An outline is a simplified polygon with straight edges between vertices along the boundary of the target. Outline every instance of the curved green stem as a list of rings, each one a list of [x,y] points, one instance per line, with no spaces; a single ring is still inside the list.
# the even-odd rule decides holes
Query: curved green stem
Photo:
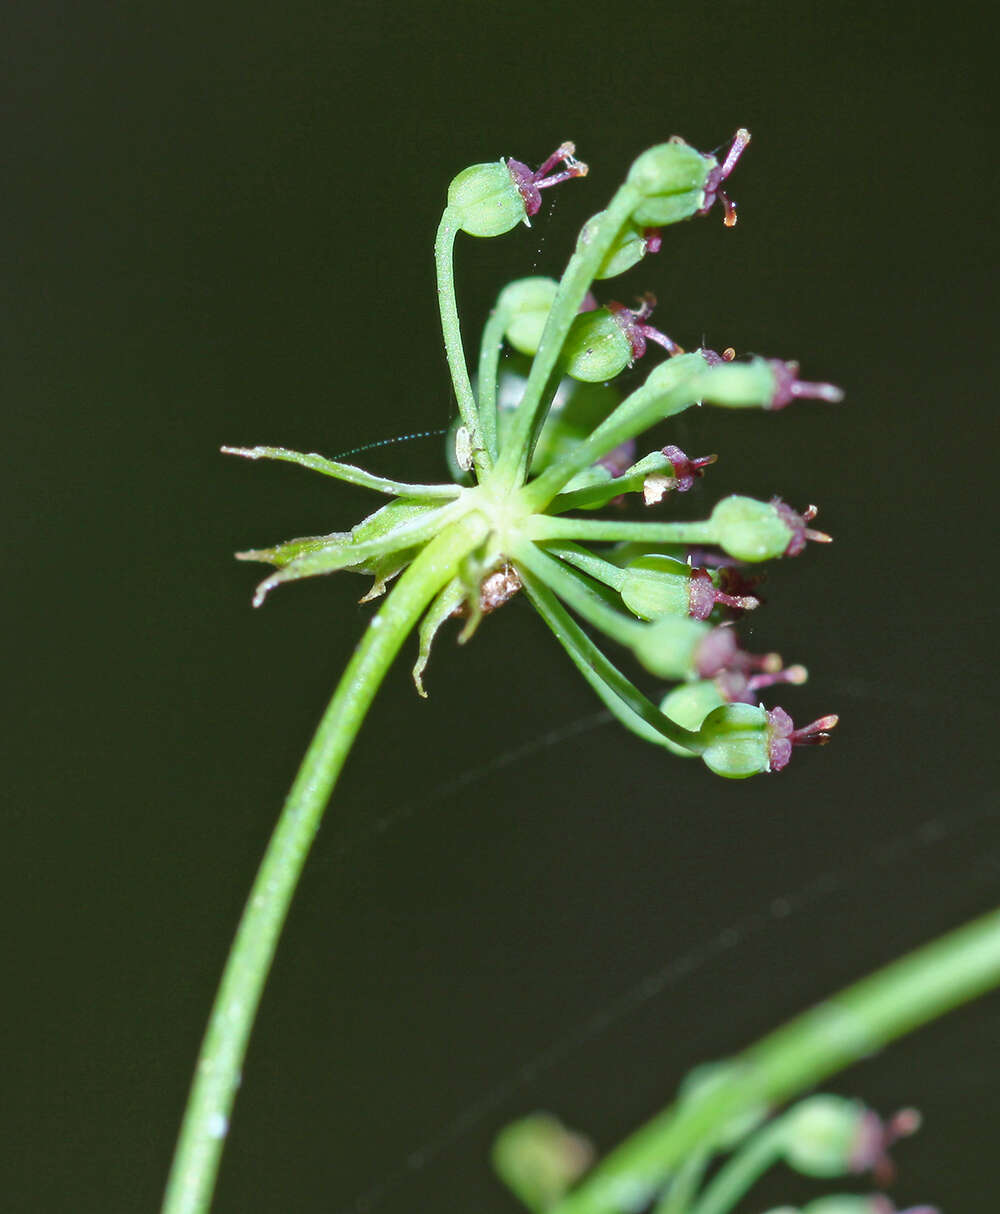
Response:
[[[519,565],[519,572],[530,600],[585,679],[614,716],[629,730],[645,740],[662,746],[664,738],[697,754],[702,750],[698,734],[685,729],[668,718],[625,677],[583,631],[544,582],[534,577],[526,567]]]
[[[690,1210],[690,1214],[727,1214],[752,1185],[780,1158],[785,1136],[785,1124],[779,1120],[756,1133],[737,1151],[722,1166]]]
[[[1000,984],[1000,912],[995,910],[898,960],[800,1016],[734,1058],[728,1078],[701,1099],[684,1102],[660,1113],[607,1156],[580,1187],[553,1208],[552,1214],[621,1214],[620,1194],[645,1186],[653,1196],[690,1155],[712,1144],[725,1127],[751,1110],[784,1102],[848,1066],[874,1054],[890,1042]]]
[[[367,628],[342,677],[310,745],[282,811],[254,883],[225,967],[201,1050],[166,1191],[162,1214],[203,1214],[208,1210],[251,1029],[277,944],[298,880],[330,795],[363,720],[396,653],[430,601],[455,574],[463,557],[483,540],[488,526],[479,514],[471,514],[442,532],[413,562]]]
[[[521,541],[510,544],[510,555],[518,566],[527,568],[536,579],[550,587],[562,600],[588,623],[605,633],[609,638],[627,648],[636,646],[650,625],[638,621],[619,607],[613,606],[603,586],[587,578],[530,542]]]
[[[477,408],[471,385],[461,333],[454,282],[453,255],[454,240],[461,227],[457,212],[447,206],[441,218],[435,241],[435,259],[439,308],[446,354],[460,414],[472,440],[475,464],[480,475],[492,467],[492,459],[484,446]]]

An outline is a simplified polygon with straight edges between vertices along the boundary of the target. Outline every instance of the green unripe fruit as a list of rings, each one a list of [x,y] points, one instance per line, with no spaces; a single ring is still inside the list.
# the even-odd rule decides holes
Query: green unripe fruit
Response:
[[[696,673],[696,660],[699,647],[712,630],[709,625],[685,616],[664,616],[643,629],[634,647],[637,659],[653,674],[668,679],[685,679]]]
[[[631,166],[627,181],[641,193],[643,199],[632,212],[632,221],[639,226],[663,226],[691,217],[704,207],[706,202],[706,188],[711,170],[718,165],[713,157],[706,157],[688,144],[681,142],[669,142],[650,149],[641,155]]]
[[[548,315],[557,292],[558,284],[555,279],[538,276],[517,280],[509,284],[501,293],[497,302],[497,309],[508,318],[505,336],[510,345],[520,353],[533,357],[537,351]]]
[[[458,174],[449,185],[448,205],[458,218],[459,227],[470,235],[486,237],[499,235],[509,231],[520,222],[529,222],[541,207],[541,191],[569,179],[586,175],[587,166],[575,158],[575,145],[566,141],[535,170],[514,159],[472,166]],[[563,169],[553,174],[549,172],[561,164]]]
[[[448,205],[458,214],[460,229],[470,235],[481,237],[492,237],[508,232],[527,218],[524,200],[505,160],[498,162],[474,165],[462,171],[451,181],[448,191]]]
[[[858,1102],[831,1095],[820,1095],[809,1098],[785,1115],[784,1158],[788,1165],[804,1175],[821,1178],[839,1177],[860,1169],[855,1166],[859,1145],[862,1141],[867,1123],[875,1118],[873,1114]]]
[[[713,680],[694,680],[677,686],[661,701],[660,709],[671,720],[686,729],[698,732],[709,713],[727,703]],[[675,754],[691,758],[693,753],[664,738],[664,745]]]
[[[588,383],[599,383],[613,378],[633,362],[635,357],[632,344],[622,325],[608,309],[602,308],[575,316],[563,348],[563,357],[567,373],[574,378]]]
[[[606,279],[622,274],[639,262],[647,253],[648,243],[644,230],[630,222],[620,232],[594,275],[595,279]],[[590,243],[605,213],[601,211],[586,222],[578,239],[578,250]]]
[[[651,620],[666,615],[687,616],[690,612],[690,567],[684,562],[665,555],[651,554],[634,561],[626,570],[620,593],[625,606],[641,619]]]
[[[740,560],[755,562],[776,558],[785,554],[795,537],[775,505],[738,495],[732,495],[721,500],[712,511],[710,522],[715,534],[715,540],[728,554]]]
[[[716,774],[729,778],[744,778],[770,770],[769,744],[770,734],[767,712],[762,707],[741,703],[723,705],[713,710],[702,722],[699,732],[705,747],[701,756],[706,765]]]
[[[493,1166],[500,1177],[529,1210],[543,1210],[555,1204],[593,1163],[594,1148],[586,1138],[566,1128],[556,1119],[546,1113],[537,1113],[505,1126],[494,1142],[492,1153]]]

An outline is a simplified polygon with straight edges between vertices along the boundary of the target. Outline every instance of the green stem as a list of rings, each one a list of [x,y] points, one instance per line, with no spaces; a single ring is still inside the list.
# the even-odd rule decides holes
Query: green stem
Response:
[[[560,539],[570,539],[597,542],[623,542],[683,544],[718,544],[714,526],[709,520],[686,523],[647,523],[618,520],[568,518],[540,515],[531,517],[528,527],[530,537],[540,543]]]
[[[691,1205],[712,1156],[711,1151],[704,1151],[693,1155],[680,1167],[654,1209],[653,1214],[689,1214]]]
[[[523,565],[519,570],[530,600],[585,679],[613,715],[628,729],[644,740],[662,745],[665,738],[677,745],[698,754],[702,748],[698,734],[685,729],[668,718],[629,681],[583,631],[544,582],[535,578]]]
[[[557,493],[546,506],[546,513],[558,514],[577,509],[597,509],[606,505],[614,499],[628,493],[643,492],[649,477],[665,476],[673,479],[675,471],[670,461],[660,451],[654,451],[645,456],[619,476],[601,475],[604,471],[599,464],[593,463],[583,470],[592,481],[577,489],[571,489]],[[524,492],[530,496],[533,485],[529,485]]]
[[[497,455],[497,433],[498,429],[497,398],[499,360],[509,316],[505,310],[495,306],[484,327],[481,342],[477,379],[480,427],[483,444],[494,459]]]
[[[446,207],[441,219],[435,242],[435,258],[439,308],[446,355],[462,421],[468,430],[473,444],[475,464],[480,476],[492,467],[492,459],[484,447],[478,412],[471,385],[463,344],[454,283],[453,252],[455,238],[460,228],[459,214],[451,207]]]
[[[665,1110],[628,1138],[593,1170],[585,1182],[553,1209],[552,1214],[620,1214],[619,1196],[626,1187],[646,1186],[652,1196],[691,1154],[714,1142],[725,1125],[761,1106],[783,1103],[853,1063],[873,1055],[894,1040],[1000,984],[1000,912],[995,910],[898,960],[789,1022],[733,1059],[729,1077],[703,1097]]]
[[[626,569],[605,560],[581,546],[568,541],[555,541],[545,545],[545,551],[573,566],[615,591],[620,593],[626,579]]]
[[[470,514],[434,539],[413,562],[371,622],[347,666],[310,745],[282,811],[259,870],[229,954],[201,1050],[166,1191],[162,1214],[203,1214],[208,1210],[250,1032],[284,921],[301,872],[334,785],[370,705],[396,653],[430,601],[455,574],[463,557],[483,540],[488,527],[480,515]]]
[[[690,1214],[727,1214],[744,1193],[780,1158],[785,1136],[785,1124],[780,1120],[758,1131],[737,1151],[731,1156],[715,1175],[698,1200],[691,1208]]]
[[[549,313],[531,369],[523,398],[515,414],[510,435],[498,460],[498,468],[509,484],[522,482],[530,463],[532,435],[538,433],[547,403],[543,394],[552,379],[567,333],[602,262],[641,198],[635,187],[625,182],[617,191],[587,244],[579,243],[565,270]]]
[[[605,633],[608,637],[627,648],[634,647],[649,627],[609,603],[605,597],[604,589],[530,542],[521,541],[511,544],[509,554],[519,567],[525,567],[540,581],[549,586],[565,603],[588,623]]]

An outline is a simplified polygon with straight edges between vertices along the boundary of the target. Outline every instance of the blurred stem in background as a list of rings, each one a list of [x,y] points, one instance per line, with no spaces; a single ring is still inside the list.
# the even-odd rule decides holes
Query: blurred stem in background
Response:
[[[629,1137],[594,1168],[581,1185],[553,1208],[555,1214],[620,1214],[624,1193],[656,1193],[693,1158],[718,1141],[725,1128],[760,1109],[783,1103],[853,1063],[873,1055],[889,1043],[1000,984],[1000,913],[997,909],[894,962],[779,1028],[728,1062],[718,1083],[663,1111]]]

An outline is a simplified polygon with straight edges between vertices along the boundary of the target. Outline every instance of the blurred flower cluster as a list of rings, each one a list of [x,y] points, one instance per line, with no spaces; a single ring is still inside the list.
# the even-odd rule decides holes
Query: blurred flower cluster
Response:
[[[595,1199],[595,1208],[606,1210],[650,1210],[654,1214],[730,1214],[765,1173],[779,1166],[812,1180],[841,1182],[868,1175],[882,1188],[893,1181],[896,1169],[888,1151],[896,1142],[918,1131],[921,1116],[913,1109],[903,1109],[886,1120],[860,1102],[829,1094],[810,1095],[776,1117],[763,1108],[730,1121],[663,1185],[650,1188],[642,1178],[617,1177],[613,1187]],[[533,1214],[555,1211],[594,1165],[597,1153],[588,1139],[547,1113],[536,1113],[506,1125],[493,1143],[493,1166],[499,1177]],[[839,1192],[815,1197],[802,1207],[786,1205],[770,1210],[767,1214],[940,1214],[928,1204],[899,1210],[883,1191],[863,1194]],[[678,1116],[718,1094],[729,1067],[724,1063],[698,1067],[684,1083],[677,1108]]]

